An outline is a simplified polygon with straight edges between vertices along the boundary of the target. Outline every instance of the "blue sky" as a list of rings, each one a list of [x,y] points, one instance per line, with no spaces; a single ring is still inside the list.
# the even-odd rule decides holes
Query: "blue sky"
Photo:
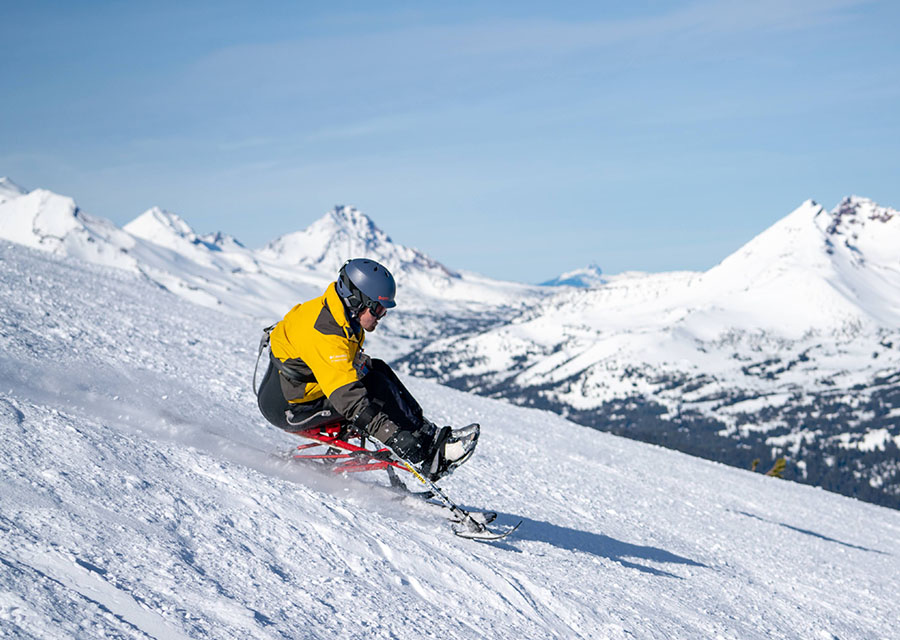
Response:
[[[394,240],[421,249],[449,266],[532,283],[596,261],[607,273],[709,268],[809,197],[831,208],[845,195],[858,194],[900,209],[900,3],[839,0],[701,2],[510,2],[206,3],[46,2],[6,3],[0,23],[0,172],[28,188],[43,187],[74,197],[85,211],[124,224],[154,204],[179,213],[199,232],[226,231],[252,247],[306,226],[336,204],[353,204],[370,215]]]

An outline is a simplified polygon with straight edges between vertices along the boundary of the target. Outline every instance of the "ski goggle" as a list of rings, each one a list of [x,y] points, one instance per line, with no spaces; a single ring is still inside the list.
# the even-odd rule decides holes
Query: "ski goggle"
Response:
[[[376,301],[369,301],[366,306],[375,317],[379,320],[385,316],[388,310],[380,303]]]

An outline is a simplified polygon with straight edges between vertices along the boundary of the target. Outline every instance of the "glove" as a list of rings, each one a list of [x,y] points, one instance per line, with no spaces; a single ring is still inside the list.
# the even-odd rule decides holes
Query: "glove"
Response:
[[[399,430],[386,440],[385,444],[401,457],[414,464],[418,464],[424,460],[429,450],[430,440],[429,436],[420,430],[413,432]]]

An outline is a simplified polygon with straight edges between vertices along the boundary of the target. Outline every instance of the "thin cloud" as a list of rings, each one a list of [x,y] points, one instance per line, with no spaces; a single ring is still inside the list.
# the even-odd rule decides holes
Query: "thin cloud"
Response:
[[[261,88],[281,97],[310,95],[325,87],[353,86],[401,78],[413,83],[438,78],[465,83],[467,72],[552,65],[553,58],[625,46],[634,58],[668,55],[682,51],[719,55],[723,40],[777,33],[810,31],[822,25],[854,21],[856,9],[872,3],[862,0],[806,0],[792,1],[760,0],[756,2],[698,2],[664,13],[633,18],[569,21],[557,19],[513,19],[437,25],[391,26],[375,32],[357,33],[351,30],[331,35],[276,42],[243,44],[221,48],[195,61],[185,69],[186,81],[230,92],[238,85],[246,97]],[[337,92],[333,98],[338,103],[343,97]]]

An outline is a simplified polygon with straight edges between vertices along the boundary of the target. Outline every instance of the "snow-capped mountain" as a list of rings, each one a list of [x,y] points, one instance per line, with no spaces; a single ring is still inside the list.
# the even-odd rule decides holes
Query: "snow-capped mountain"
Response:
[[[708,272],[632,273],[605,276],[588,288],[555,288],[500,282],[444,266],[416,250],[395,243],[366,216],[352,207],[338,207],[302,231],[284,236],[260,250],[248,249],[224,233],[200,235],[180,216],[154,207],[122,228],[80,212],[72,199],[39,189],[29,192],[6,180],[0,182],[0,237],[55,253],[131,271],[190,301],[270,323],[298,301],[320,294],[346,259],[363,255],[385,262],[397,275],[399,305],[369,345],[410,372],[525,405],[546,407],[583,423],[745,467],[754,457],[789,456],[788,476],[894,506],[900,506],[900,469],[896,455],[900,432],[900,213],[861,197],[847,198],[830,212],[809,200]]]
[[[79,210],[72,198],[64,197],[43,189],[16,194],[15,189],[5,189],[5,199],[0,204],[0,236],[8,240],[61,255],[68,255],[99,264],[132,270],[136,270],[136,261],[128,253],[135,245],[134,239],[108,221],[90,216]]]
[[[451,337],[429,345],[404,359],[405,369],[462,388],[532,406],[546,406],[588,424],[743,465],[773,450],[793,459],[792,474],[818,483],[841,454],[867,453],[872,463],[840,471],[849,478],[862,478],[852,490],[870,496],[889,485],[890,504],[900,505],[900,465],[886,461],[900,440],[900,213],[856,196],[843,200],[831,213],[810,200],[707,272],[612,276],[607,284],[587,291],[566,290],[525,318],[473,335]],[[721,452],[739,442],[743,446],[725,457]]]
[[[599,265],[594,263],[589,266],[564,273],[550,280],[540,283],[544,286],[569,286],[581,288],[589,288],[605,284],[608,280],[603,274]]]
[[[323,285],[320,278],[294,273],[263,274],[251,252],[236,245],[224,251],[218,246],[201,240],[179,216],[156,209],[150,210],[122,229],[107,220],[88,215],[79,209],[74,200],[43,189],[37,189],[0,203],[0,237],[28,246],[140,274],[154,283],[196,303],[233,312],[259,316],[281,312],[292,304],[275,300],[294,300],[300,296],[311,296]]]
[[[271,242],[260,253],[274,261],[303,265],[313,270],[320,270],[330,273],[336,273],[343,263],[342,256],[360,256],[377,255],[392,269],[398,272],[422,269],[435,272],[445,277],[458,278],[458,274],[417,250],[396,244],[366,215],[352,206],[339,205],[304,230],[282,236]]]
[[[814,202],[808,201],[704,275],[698,285],[704,288],[708,306],[716,305],[739,312],[745,328],[771,328],[789,337],[799,337],[808,330],[846,332],[864,328],[895,326],[900,316],[897,294],[900,286],[900,213],[863,198],[851,197],[844,200],[830,212]]]
[[[140,276],[0,240],[0,593],[0,634],[3,638],[221,640],[308,638],[420,638],[428,640],[551,638],[666,639],[891,638],[896,635],[896,595],[900,589],[900,512],[587,429],[547,413],[454,391],[421,379],[405,379],[431,418],[441,424],[483,423],[481,440],[474,458],[440,485],[468,508],[495,508],[499,524],[523,523],[499,545],[454,538],[441,511],[388,490],[383,472],[339,477],[289,460],[298,439],[263,423],[250,387],[257,322],[190,303]]]
[[[392,352],[413,348],[417,341],[443,331],[434,321],[436,314],[446,318],[445,326],[457,331],[492,323],[509,306],[521,305],[523,299],[544,295],[537,287],[497,281],[474,274],[455,272],[416,250],[395,243],[363,213],[351,207],[337,207],[305,230],[284,236],[260,250],[249,250],[234,238],[223,233],[197,234],[180,215],[154,207],[120,229],[110,222],[84,214],[72,199],[41,189],[27,193],[6,178],[0,185],[0,237],[29,246],[135,272],[191,301],[230,312],[273,320],[282,316],[293,304],[321,293],[347,259],[364,256],[378,259],[392,269],[398,281],[399,310],[394,314],[406,319],[402,331],[393,330]],[[393,329],[386,327],[385,335],[391,336]]]
[[[176,214],[154,207],[139,216],[124,226],[123,230],[154,245],[167,249],[191,262],[214,270],[233,273],[260,273],[262,269],[252,252],[248,250],[235,239],[222,233],[212,234],[202,237],[195,233],[188,223]]]
[[[455,271],[415,249],[396,243],[365,214],[352,206],[338,206],[306,229],[280,237],[259,251],[259,256],[275,264],[300,266],[332,278],[349,258],[365,256],[376,258],[391,270],[398,283],[398,299],[403,307],[421,311],[438,308],[443,312],[462,308],[476,310],[484,307],[519,306],[523,300],[540,294],[538,288],[516,283],[503,283],[471,273]]]

